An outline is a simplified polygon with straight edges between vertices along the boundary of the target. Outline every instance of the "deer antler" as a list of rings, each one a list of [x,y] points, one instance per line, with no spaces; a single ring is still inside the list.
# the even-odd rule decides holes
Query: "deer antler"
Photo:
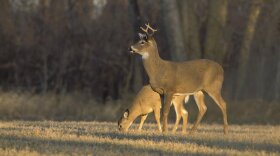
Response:
[[[154,34],[154,32],[158,31],[157,30],[152,28],[149,24],[149,23],[144,25],[147,27],[145,29],[142,27],[139,28],[147,34],[150,35],[150,36]],[[153,31],[151,32],[153,33],[149,33],[149,30]]]

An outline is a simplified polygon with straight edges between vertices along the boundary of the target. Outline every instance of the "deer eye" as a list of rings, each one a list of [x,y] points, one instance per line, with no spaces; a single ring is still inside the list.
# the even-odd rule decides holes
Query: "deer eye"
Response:
[[[145,42],[144,41],[140,41],[140,44],[143,45],[144,45]]]

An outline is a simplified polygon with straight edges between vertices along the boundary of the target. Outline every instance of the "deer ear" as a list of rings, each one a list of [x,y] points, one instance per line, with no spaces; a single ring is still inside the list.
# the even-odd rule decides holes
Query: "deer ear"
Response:
[[[128,118],[129,113],[128,109],[124,112],[123,116],[124,118]]]
[[[148,41],[148,37],[146,33],[143,39],[147,42]]]
[[[138,33],[140,39],[143,40],[147,41],[148,39],[148,38],[147,34]]]

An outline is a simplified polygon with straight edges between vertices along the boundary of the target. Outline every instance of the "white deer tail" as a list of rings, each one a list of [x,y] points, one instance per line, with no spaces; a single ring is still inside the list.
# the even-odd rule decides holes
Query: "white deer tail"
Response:
[[[184,102],[187,103],[189,100],[189,96],[185,96]]]

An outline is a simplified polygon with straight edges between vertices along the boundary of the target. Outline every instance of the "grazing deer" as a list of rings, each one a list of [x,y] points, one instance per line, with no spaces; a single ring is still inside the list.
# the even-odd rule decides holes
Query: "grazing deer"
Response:
[[[146,119],[148,115],[148,113],[154,112],[154,113],[158,128],[160,132],[162,131],[160,121],[160,117],[161,101],[160,96],[157,92],[153,91],[150,85],[146,85],[140,90],[131,106],[125,111],[123,115],[118,122],[118,126],[120,131],[127,131],[130,126],[135,119],[139,116],[141,116],[141,119],[138,130],[141,130],[144,122]],[[183,105],[185,100],[185,102],[187,102],[189,98],[188,96],[174,96],[172,100],[172,103],[175,109],[176,115],[176,121],[172,131],[176,132],[181,118],[182,116],[183,120],[182,132],[185,133],[187,129],[188,116],[188,112],[186,110]]]
[[[206,91],[210,97],[214,100],[221,110],[223,115],[224,127],[224,131],[225,135],[228,131],[228,126],[226,108],[226,104],[221,95],[221,90],[223,82],[224,76],[224,72],[222,67],[217,63],[213,61],[205,59],[201,59],[181,62],[173,62],[161,59],[158,52],[157,44],[153,37],[153,35],[156,30],[152,28],[149,24],[146,24],[146,28],[139,27],[145,32],[145,34],[139,33],[140,40],[129,48],[132,53],[137,53],[141,55],[143,61],[144,67],[149,77],[149,82],[153,90],[160,94],[164,94],[165,100],[163,107],[163,132],[168,131],[168,116],[170,108],[170,104],[173,96],[176,95],[189,95],[204,94],[200,91]],[[192,129],[195,130],[198,124],[204,115],[203,110],[202,113],[199,113],[196,121]],[[206,109],[203,98],[199,98],[196,102],[199,102],[198,106],[204,107],[198,109]]]

